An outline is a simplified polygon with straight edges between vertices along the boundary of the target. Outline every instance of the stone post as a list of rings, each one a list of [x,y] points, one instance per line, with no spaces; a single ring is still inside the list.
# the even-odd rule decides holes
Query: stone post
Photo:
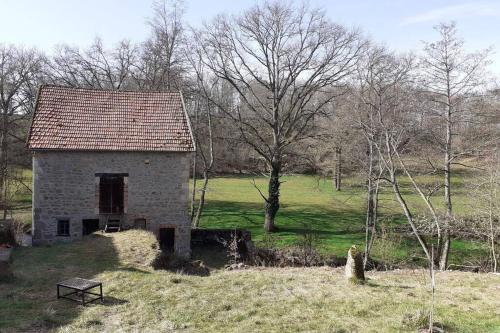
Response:
[[[352,245],[348,252],[347,260],[345,268],[345,274],[349,281],[356,282],[361,282],[365,280],[364,274],[362,254],[357,250],[356,245]]]

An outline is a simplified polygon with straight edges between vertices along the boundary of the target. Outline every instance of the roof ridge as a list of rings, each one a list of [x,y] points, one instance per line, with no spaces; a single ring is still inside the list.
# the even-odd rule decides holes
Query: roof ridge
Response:
[[[71,90],[80,90],[97,91],[101,92],[122,93],[129,93],[127,92],[134,93],[159,93],[178,94],[182,94],[182,90],[163,90],[151,89],[143,90],[121,89],[107,89],[92,87],[76,86],[62,85],[56,84],[44,83],[39,86],[40,90],[44,88],[55,88]]]

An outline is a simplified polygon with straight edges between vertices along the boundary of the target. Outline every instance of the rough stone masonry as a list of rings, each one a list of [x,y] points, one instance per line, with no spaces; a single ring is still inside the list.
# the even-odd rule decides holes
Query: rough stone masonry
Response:
[[[124,92],[47,86],[40,89],[27,146],[33,151],[33,245],[80,239],[84,233],[84,223],[90,221],[102,230],[111,218],[117,218],[121,228],[133,227],[140,221],[142,227],[155,233],[159,239],[165,236],[177,255],[188,257],[190,253],[190,220],[188,214],[189,197],[188,192],[190,163],[195,149],[189,122],[180,93],[158,92]],[[111,179],[118,179],[117,183],[105,183]]]
[[[39,151],[33,154],[33,208],[34,244],[49,243],[58,240],[64,241],[82,238],[82,220],[100,218],[96,185],[98,179],[95,175],[100,173],[119,174],[124,173],[128,174],[128,182],[126,199],[127,210],[124,216],[124,226],[133,226],[134,219],[146,219],[149,230],[157,233],[160,227],[175,227],[175,249],[177,253],[186,254],[190,246],[190,223],[188,215],[188,186],[190,153],[106,152]],[[70,236],[57,236],[57,219],[70,219]],[[104,220],[100,219],[100,225],[103,229]]]

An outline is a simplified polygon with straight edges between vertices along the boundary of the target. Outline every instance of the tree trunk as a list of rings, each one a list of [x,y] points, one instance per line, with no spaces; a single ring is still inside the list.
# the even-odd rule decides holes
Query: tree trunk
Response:
[[[372,243],[374,238],[375,230],[376,213],[378,196],[378,182],[375,186],[373,171],[374,166],[373,155],[373,145],[370,141],[369,145],[368,160],[367,196],[367,208],[365,226],[365,248],[363,260],[363,268],[366,268]]]
[[[341,163],[342,163],[341,156],[341,148],[336,146],[335,151],[335,159],[334,178],[334,186],[336,191],[340,191],[341,189],[341,174],[342,170]]]
[[[276,230],[274,223],[275,217],[278,211],[280,206],[279,202],[280,186],[280,181],[281,161],[276,162],[271,164],[271,170],[268,188],[268,197],[265,206],[265,218],[264,229],[268,232],[272,232]]]
[[[445,149],[444,172],[444,196],[446,208],[446,213],[447,217],[451,217],[453,212],[452,208],[451,191],[451,143],[452,137],[450,119],[447,124],[446,139]],[[451,111],[448,111],[449,117],[447,118],[451,117]]]
[[[208,185],[209,180],[209,176],[207,171],[206,170],[203,174],[204,179],[203,181],[203,185],[200,191],[200,196],[196,213],[195,217],[192,224],[193,227],[196,228],[199,226],[200,219],[203,212],[205,200],[205,195]]]
[[[439,270],[447,270],[448,258],[451,243],[450,232],[450,225],[452,221],[453,212],[451,194],[451,163],[452,133],[452,114],[451,99],[448,97],[448,105],[446,115],[446,133],[445,146],[444,169],[444,197],[446,208],[446,222],[444,226],[443,238],[441,244],[441,248],[437,250],[439,254]]]
[[[413,217],[410,211],[406,202],[401,194],[397,180],[394,171],[391,170],[390,179],[392,184],[393,192],[395,195],[397,200],[400,204],[403,210],[408,222],[420,245],[425,254],[428,261],[434,260],[431,257],[428,246],[424,239],[421,237],[413,220]]]
[[[452,215],[452,210],[451,191],[450,187],[451,185],[451,181],[450,176],[451,172],[450,167],[450,162],[445,162],[444,171],[445,176],[444,183],[444,193],[446,209],[446,213],[447,217],[451,217]],[[445,160],[449,160],[449,153],[445,153]]]
[[[8,152],[8,144],[7,140],[8,132],[8,114],[4,112],[2,115],[2,128],[0,148],[1,148],[0,157],[0,187],[1,185],[0,192],[2,197],[0,201],[3,207],[3,219],[6,220],[8,207],[8,202],[7,195],[8,197],[7,180]]]
[[[193,184],[191,196],[191,201],[190,212],[191,222],[194,226],[195,207],[196,193],[196,186],[197,178],[196,171],[197,173],[196,166],[197,153],[195,151],[194,155],[193,164]]]
[[[437,235],[437,243],[438,255],[436,256],[433,255],[433,265],[439,265],[440,258],[439,253],[444,249],[449,252],[449,243],[443,247],[443,234],[441,230],[442,228],[439,218],[429,197],[426,196],[419,185],[418,185],[413,176],[409,171],[405,164],[397,152],[397,157],[402,168],[404,172],[412,184],[414,188],[420,196],[427,206],[433,218],[436,227]],[[449,237],[445,238],[449,240]]]
[[[446,227],[443,233],[443,238],[441,244],[439,263],[439,270],[443,271],[447,269],[448,265],[448,258],[450,249],[451,241],[450,232],[448,227],[446,225]]]
[[[495,232],[493,222],[494,219],[493,214],[493,197],[497,197],[492,194],[490,194],[489,203],[489,216],[488,218],[489,222],[490,230],[491,250],[491,254],[493,262],[493,272],[495,273],[497,272],[498,262],[495,246]],[[491,186],[495,186],[493,182],[489,185]],[[489,191],[493,193],[493,190]]]
[[[368,198],[368,204],[366,220],[365,243],[365,251],[363,261],[363,266],[365,269],[370,255],[371,249],[375,239],[376,231],[376,224],[378,212],[378,203],[379,185],[378,181],[374,182],[372,181],[370,186],[373,188],[369,191]]]

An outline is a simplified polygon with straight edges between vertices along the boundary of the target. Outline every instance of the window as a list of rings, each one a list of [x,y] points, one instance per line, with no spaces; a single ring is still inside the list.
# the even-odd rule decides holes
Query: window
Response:
[[[70,227],[69,220],[65,219],[66,220],[58,220],[57,223],[57,235],[60,236],[69,236],[70,234]]]

